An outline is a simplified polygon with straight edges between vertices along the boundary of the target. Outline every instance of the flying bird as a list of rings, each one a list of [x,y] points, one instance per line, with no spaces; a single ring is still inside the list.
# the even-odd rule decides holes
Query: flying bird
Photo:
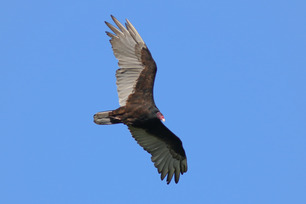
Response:
[[[155,104],[153,96],[153,89],[155,77],[157,71],[157,67],[146,44],[132,24],[127,19],[125,28],[113,15],[111,17],[118,28],[107,22],[105,22],[113,33],[106,31],[106,34],[111,38],[110,41],[115,56],[118,60],[118,64],[120,68],[116,71],[116,81],[120,107],[116,110],[99,112],[94,115],[94,123],[101,125],[106,125],[122,123],[127,125],[132,135],[139,145],[151,155],[151,159],[161,176],[162,181],[167,175],[167,184],[169,184],[174,176],[175,182],[178,183],[180,175],[187,171],[187,158],[181,140],[164,125],[161,121],[165,122],[165,118]]]

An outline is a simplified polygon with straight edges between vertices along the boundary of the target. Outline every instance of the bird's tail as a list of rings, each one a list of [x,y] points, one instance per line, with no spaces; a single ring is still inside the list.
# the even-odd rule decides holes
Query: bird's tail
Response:
[[[113,124],[120,123],[120,121],[110,116],[110,113],[113,111],[102,111],[104,112],[99,112],[94,115],[94,121],[96,124],[103,125],[108,125]]]

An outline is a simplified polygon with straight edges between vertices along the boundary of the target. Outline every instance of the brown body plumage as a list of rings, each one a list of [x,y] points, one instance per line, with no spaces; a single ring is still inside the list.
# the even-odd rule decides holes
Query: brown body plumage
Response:
[[[113,16],[112,17],[119,29],[106,22],[107,25],[116,35],[106,32],[111,38],[112,47],[120,68],[116,73],[120,107],[117,110],[100,112],[94,115],[94,122],[101,125],[121,123],[127,125],[135,140],[148,152],[152,155],[151,159],[161,175],[162,181],[167,174],[167,183],[169,184],[174,174],[176,184],[180,175],[187,171],[187,161],[185,152],[182,146],[181,140],[176,136],[160,121],[165,119],[155,104],[153,94],[154,81],[157,69],[156,64],[152,57],[150,52],[142,39],[136,30],[127,19],[126,28]]]

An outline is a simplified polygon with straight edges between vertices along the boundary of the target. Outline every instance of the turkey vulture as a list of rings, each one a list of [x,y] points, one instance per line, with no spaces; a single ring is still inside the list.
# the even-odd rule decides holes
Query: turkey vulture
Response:
[[[187,171],[187,161],[185,152],[183,148],[181,140],[166,127],[161,121],[165,121],[164,117],[156,106],[153,97],[153,86],[157,68],[149,50],[143,40],[134,27],[127,19],[125,28],[115,17],[111,16],[118,28],[105,21],[105,24],[115,33],[105,32],[111,38],[110,41],[115,57],[119,60],[118,64],[120,68],[116,71],[116,81],[120,107],[116,110],[99,112],[94,115],[94,123],[101,125],[105,125],[121,123],[127,125],[132,135],[139,145],[152,155],[151,159],[161,176],[162,181],[167,174],[167,185],[171,182],[173,175],[176,183],[178,183],[180,175]]]

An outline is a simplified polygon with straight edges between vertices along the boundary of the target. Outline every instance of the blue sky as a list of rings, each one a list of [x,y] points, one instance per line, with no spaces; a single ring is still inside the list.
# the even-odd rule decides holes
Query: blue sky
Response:
[[[123,203],[225,203],[242,204],[289,203],[306,204],[306,11],[306,1],[121,1],[12,1],[2,3],[0,10],[0,114],[1,120],[0,127],[0,203],[11,204]],[[154,92],[157,105],[166,118],[166,126],[181,138],[188,158],[188,172],[182,176],[178,184],[162,182],[159,175],[150,160],[150,155],[137,145],[124,125],[100,126],[94,124],[92,116],[98,111],[115,109],[119,106],[115,81],[116,60],[112,52],[104,21],[111,21],[110,13],[123,22],[127,17],[140,33],[150,50],[158,66]]]

